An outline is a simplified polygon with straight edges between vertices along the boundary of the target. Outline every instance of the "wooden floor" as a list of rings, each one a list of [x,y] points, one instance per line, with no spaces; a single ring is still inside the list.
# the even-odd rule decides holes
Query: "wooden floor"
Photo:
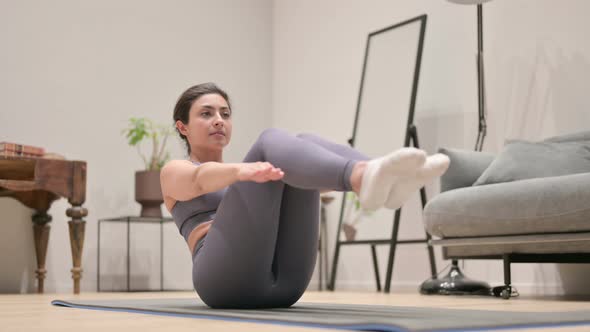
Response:
[[[283,331],[303,332],[308,331],[332,331],[325,329],[317,329],[290,327],[263,324],[228,322],[222,321],[112,312],[54,307],[49,303],[55,299],[67,300],[82,299],[120,299],[143,298],[191,298],[196,295],[192,292],[153,292],[149,293],[84,293],[80,295],[66,294],[48,294],[0,295],[0,331],[55,331],[64,332],[123,331],[127,332],[164,331],[254,331],[258,332]],[[303,302],[319,302],[394,305],[491,310],[545,312],[583,310],[590,310],[590,299],[586,298],[527,297],[523,296],[506,301],[501,299],[484,297],[438,296],[423,296],[416,293],[391,294],[356,292],[307,292],[301,300]],[[547,329],[519,329],[514,331],[590,331],[590,326],[572,326]]]

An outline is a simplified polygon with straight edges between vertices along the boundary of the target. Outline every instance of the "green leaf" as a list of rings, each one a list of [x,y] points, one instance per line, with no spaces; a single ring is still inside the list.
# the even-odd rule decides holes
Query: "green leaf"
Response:
[[[129,145],[137,147],[138,152],[143,160],[154,160],[159,170],[168,161],[169,157],[168,151],[164,154],[159,151],[152,152],[153,155],[148,158],[141,152],[138,145],[147,140],[149,143],[154,144],[153,146],[158,147],[160,143],[160,140],[166,140],[164,139],[173,133],[170,127],[154,123],[152,120],[144,117],[136,118],[136,117],[129,118],[128,127],[122,130],[121,133],[127,140]],[[161,152],[165,151],[164,146],[161,146]],[[146,164],[146,169],[152,166]],[[152,151],[156,149],[149,149]],[[165,155],[162,158],[161,155]]]

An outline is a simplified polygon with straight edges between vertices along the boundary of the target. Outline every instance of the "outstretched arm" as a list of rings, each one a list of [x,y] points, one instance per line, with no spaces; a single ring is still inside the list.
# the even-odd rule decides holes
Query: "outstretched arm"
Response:
[[[204,194],[222,189],[238,181],[253,181],[259,183],[278,180],[282,178],[284,174],[279,168],[276,168],[267,162],[241,163],[229,163],[207,162],[197,166],[186,160],[173,160],[166,164],[161,172],[161,183],[163,195],[168,198],[171,198],[177,201],[186,201]]]

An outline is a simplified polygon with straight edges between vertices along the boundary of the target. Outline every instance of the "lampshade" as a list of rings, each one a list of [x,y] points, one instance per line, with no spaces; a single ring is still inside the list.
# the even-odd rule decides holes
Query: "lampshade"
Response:
[[[447,0],[447,1],[458,4],[468,5],[477,4],[481,4],[492,0]]]

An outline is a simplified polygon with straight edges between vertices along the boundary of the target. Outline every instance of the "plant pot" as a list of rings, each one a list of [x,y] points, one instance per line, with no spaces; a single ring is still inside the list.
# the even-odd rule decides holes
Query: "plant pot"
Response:
[[[161,204],[163,203],[163,197],[160,182],[160,170],[155,171],[137,171],[135,174],[135,199],[141,206],[141,210],[140,217],[156,217],[161,218],[162,216]]]

